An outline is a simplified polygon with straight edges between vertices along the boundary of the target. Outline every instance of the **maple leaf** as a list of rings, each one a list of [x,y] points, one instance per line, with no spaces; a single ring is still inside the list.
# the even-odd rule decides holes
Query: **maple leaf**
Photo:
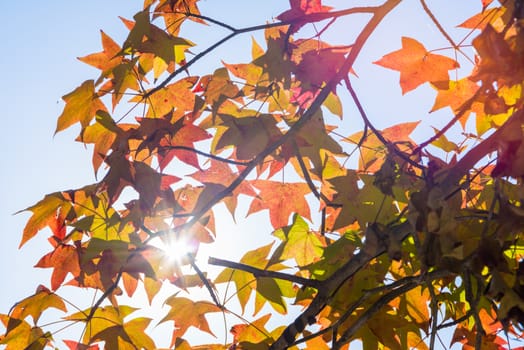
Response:
[[[295,72],[296,79],[300,81],[300,85],[303,91],[315,90],[323,86],[323,84],[329,82],[337,74],[345,60],[345,55],[348,50],[342,50],[334,48],[328,48],[320,50],[310,50],[302,54],[301,61],[297,64]]]
[[[399,307],[400,303],[404,303],[408,314],[412,320],[414,322],[427,332],[429,328],[429,322],[430,318],[427,306],[427,303],[430,298],[428,290],[419,287],[409,291],[400,298],[390,303],[391,306],[395,307]]]
[[[327,155],[331,154],[340,155],[344,153],[341,145],[330,136],[329,133],[333,128],[325,125],[323,115],[321,110],[318,110],[315,114],[300,130],[296,139],[297,145],[301,156],[309,158],[313,166],[313,173],[319,175],[323,166],[323,158]]]
[[[76,278],[80,273],[79,256],[77,248],[75,246],[59,244],[55,249],[55,250],[43,256],[34,267],[49,268],[53,268],[51,279],[51,286],[53,290],[56,290],[63,282],[67,274],[71,273]]]
[[[429,112],[432,112],[442,108],[448,106],[456,113],[465,102],[472,97],[479,88],[477,84],[469,79],[465,78],[457,81],[451,80],[442,86],[437,83],[433,86],[437,89],[438,93],[433,106]]]
[[[191,90],[198,80],[198,77],[186,77],[166,86],[156,92],[143,101],[140,95],[130,100],[136,102],[145,102],[150,106],[144,118],[160,118],[173,112],[173,123],[180,118],[188,111],[193,109],[195,102],[195,95]]]
[[[234,173],[229,165],[223,162],[211,159],[209,168],[191,174],[191,177],[204,184],[209,183],[219,184],[220,185],[233,183],[232,182],[237,178],[238,174]],[[232,215],[237,207],[238,195],[243,194],[253,197],[255,197],[256,193],[251,185],[243,181],[233,192],[231,196],[224,198],[224,202]]]
[[[444,107],[448,106],[452,109],[454,113],[458,113],[463,105],[465,103],[476,93],[479,87],[475,82],[467,78],[464,78],[456,81],[451,80],[442,84],[436,83],[431,86],[436,88],[438,93],[433,106],[429,112],[433,112]],[[470,111],[463,113],[460,121],[463,128],[465,128]]]
[[[164,302],[171,307],[168,313],[160,322],[161,323],[168,321],[174,321],[174,328],[171,347],[173,346],[177,338],[181,337],[185,334],[189,327],[194,327],[204,332],[214,335],[210,329],[207,321],[205,315],[209,313],[219,312],[223,311],[217,306],[209,302],[200,301],[196,302],[186,298],[174,296],[171,296]]]
[[[0,314],[0,319],[7,328],[6,330],[6,334],[0,336],[0,344],[6,345],[5,350],[11,350],[26,349],[30,350],[37,349],[44,349],[48,343],[51,337],[50,333],[44,333],[40,327],[32,326],[24,320],[15,319],[3,314]]]
[[[91,308],[67,316],[66,319],[74,321],[87,322],[86,329],[82,338],[82,342],[88,344],[101,340],[106,342],[107,347],[121,349],[127,342],[129,347],[132,343],[130,336],[125,331],[125,324],[124,319],[137,309],[123,305],[117,306],[119,307],[111,306],[98,307],[93,313]],[[152,343],[153,347],[148,347],[145,349],[154,349],[154,343],[150,340],[148,336],[144,334],[137,333],[133,336],[139,339],[139,343],[149,345]],[[139,322],[128,321],[132,322],[131,331],[137,331],[137,326],[143,330],[142,326],[147,326],[147,319],[139,319]],[[121,343],[123,340],[124,344]]]
[[[459,67],[459,64],[454,60],[445,56],[437,55],[427,51],[425,47],[419,42],[414,39],[406,37],[402,37],[402,49],[396,51],[386,55],[374,63],[389,69],[400,71],[400,84],[403,94],[404,94],[427,82],[436,82],[449,80],[448,71]]]
[[[33,213],[29,220],[27,221],[19,247],[22,247],[26,242],[32,238],[42,229],[55,221],[59,208],[65,213],[71,207],[59,192],[55,192],[46,196],[36,204],[21,211],[30,211]],[[20,211],[16,213],[22,212]]]
[[[280,258],[284,260],[290,259],[294,259],[299,266],[306,266],[318,260],[322,255],[325,242],[316,234],[309,229],[309,226],[300,215],[295,214],[291,225],[277,230],[272,233],[274,235],[283,241],[282,246],[283,246]]]
[[[62,113],[58,119],[55,134],[78,122],[84,128],[88,126],[98,110],[107,111],[103,103],[95,93],[93,80],[87,80],[70,93],[62,97],[66,104]]]
[[[213,75],[209,75],[202,77],[200,83],[195,92],[203,92],[203,96],[205,97],[205,103],[211,105],[215,112],[221,104],[229,99],[236,99],[241,101],[240,91],[236,85],[231,81],[227,68],[220,68],[214,71]]]
[[[139,194],[139,202],[142,210],[147,210],[153,207],[158,198],[169,195],[171,191],[170,185],[181,180],[181,179],[175,176],[158,173],[148,165],[142,162],[133,162],[134,173],[133,186]]]
[[[233,270],[229,268],[226,268],[217,276],[214,282],[217,283],[228,283],[232,280],[235,284],[237,292],[237,297],[243,312],[248,301],[252,293],[252,291],[256,289],[257,284],[256,280],[251,273],[240,270]],[[273,244],[272,243],[247,252],[246,252],[240,260],[240,263],[264,270],[269,264],[268,255]]]
[[[96,123],[90,125],[85,128],[81,136],[76,140],[89,144],[94,144],[94,148],[92,160],[93,167],[96,174],[100,166],[103,162],[117,136],[120,131],[120,129],[114,122],[107,112],[102,111],[98,111],[96,115]],[[113,122],[114,128],[108,128],[103,120],[105,120]]]
[[[370,133],[364,140],[361,146],[361,155],[359,159],[359,170],[364,170],[370,172],[378,171],[384,160],[384,156],[387,151],[386,146],[375,135]],[[386,128],[381,131],[382,136],[388,141],[397,145],[401,151],[410,151],[410,145],[415,145],[415,143],[409,136],[419,124],[421,122],[406,122]],[[358,144],[362,137],[363,132],[358,132],[345,139],[344,141]]]
[[[187,16],[186,12],[197,15],[197,16],[201,14],[196,3],[199,0],[185,0],[183,1],[160,1],[157,5],[153,12],[153,18],[161,17],[164,19],[166,30],[173,35],[178,35],[182,24],[187,18],[198,23],[205,24],[206,22],[201,18],[194,16]],[[144,7],[150,6],[156,1],[146,0],[144,3]]]
[[[199,127],[189,123],[184,123],[184,125],[175,133],[171,136],[162,139],[159,146],[160,150],[158,156],[160,169],[164,169],[171,161],[173,157],[177,157],[181,161],[190,165],[200,170],[200,167],[196,153],[186,149],[178,148],[177,150],[177,146],[182,146],[196,149],[195,142],[203,141],[211,137],[211,134]]]
[[[287,226],[291,214],[296,213],[310,220],[310,212],[309,205],[305,197],[311,191],[306,183],[284,183],[276,181],[266,180],[253,180],[249,183],[261,191],[252,202],[248,211],[248,215],[264,209],[269,209],[270,220],[273,228],[278,228]],[[295,199],[291,202],[289,198]]]
[[[285,88],[289,88],[291,81],[291,72],[295,69],[295,65],[293,61],[289,59],[288,51],[290,46],[286,32],[282,29],[274,28],[268,28],[265,32],[267,43],[267,51],[252,62],[254,64],[263,68],[264,73],[267,73],[270,81],[281,82]]]
[[[499,86],[511,86],[520,83],[524,74],[524,69],[521,64],[521,55],[513,51],[509,44],[505,39],[503,33],[499,33],[489,24],[479,36],[473,40],[473,45],[477,51],[480,57],[480,63],[477,65],[476,70],[472,75],[471,79],[475,81],[481,80],[485,84],[489,84],[495,80]]]
[[[259,344],[268,338],[266,336],[268,333],[265,326],[271,317],[271,314],[266,314],[248,324],[238,324],[233,326],[230,331],[234,337],[234,343],[240,344],[242,347],[245,346],[249,347],[249,345],[253,346],[253,344]]]
[[[138,50],[142,52],[154,54],[165,62],[166,66],[173,62],[180,64],[185,61],[185,56],[184,52],[190,47],[195,45],[191,42],[182,38],[174,36],[168,33],[154,25],[150,24],[149,32],[146,39],[140,45],[135,47]]]
[[[462,28],[484,30],[486,26],[490,25],[494,26],[498,29],[502,29],[503,25],[504,25],[500,19],[507,10],[503,7],[496,8],[491,8],[481,12],[469,18],[457,26]]]
[[[242,160],[250,160],[256,156],[265,149],[277,138],[282,134],[280,130],[276,125],[277,121],[272,114],[261,114],[257,115],[255,111],[243,111],[242,115],[236,115],[220,114],[221,123],[213,141],[212,150],[215,152],[229,146],[235,146],[235,154],[237,159]]]
[[[45,287],[40,284],[35,294],[20,301],[11,309],[10,316],[21,320],[26,318],[27,316],[31,316],[36,325],[43,311],[49,308],[55,308],[62,311],[67,311],[64,301],[58,296]]]
[[[99,69],[102,71],[100,77],[97,81],[95,85],[99,84],[103,78],[110,76],[113,68],[117,66],[123,62],[123,57],[119,55],[121,48],[115,41],[104,32],[100,30],[103,51],[95,53],[82,57],[77,58],[83,62]]]
[[[291,33],[298,31],[301,27],[308,22],[299,18],[307,15],[316,13],[327,12],[331,10],[332,8],[328,6],[324,6],[321,4],[322,0],[289,0],[291,9],[284,12],[277,16],[277,20],[278,19],[285,22],[292,21]]]

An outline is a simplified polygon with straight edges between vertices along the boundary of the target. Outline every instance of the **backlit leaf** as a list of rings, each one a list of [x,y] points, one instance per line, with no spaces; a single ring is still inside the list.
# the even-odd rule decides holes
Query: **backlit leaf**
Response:
[[[43,286],[40,286],[35,294],[20,301],[12,308],[10,316],[21,320],[26,318],[27,316],[31,316],[36,325],[42,313],[49,308],[55,308],[65,312],[66,308],[64,301],[58,296]]]
[[[248,214],[254,213],[265,209],[269,210],[271,223],[274,228],[279,228],[287,225],[291,214],[296,213],[310,220],[310,209],[305,197],[310,191],[308,186],[303,183],[283,183],[275,181],[263,180],[254,180],[250,183],[261,191],[258,195],[252,202],[249,209]],[[294,201],[289,201],[288,198],[294,198]]]
[[[293,221],[292,225],[276,230],[273,234],[283,241],[284,247],[280,257],[284,260],[290,259],[294,259],[299,266],[305,266],[318,260],[322,255],[325,244],[322,241],[320,237],[309,229],[309,225],[299,215],[295,215]]]
[[[167,315],[160,321],[162,323],[168,321],[174,321],[173,341],[183,336],[189,327],[194,327],[202,331],[213,335],[205,316],[209,313],[221,312],[221,309],[217,306],[208,302],[193,302],[192,300],[182,297],[172,296],[166,300],[165,304],[169,305],[171,308]]]
[[[106,110],[104,105],[95,93],[93,80],[86,80],[83,84],[67,95],[62,97],[66,104],[62,113],[58,119],[55,134],[58,132],[63,130],[76,123],[80,123],[83,128],[87,127],[95,115],[98,110]]]
[[[422,44],[414,39],[406,37],[402,37],[402,49],[396,51],[386,55],[374,63],[390,69],[396,70],[400,72],[400,85],[404,94],[427,82],[436,82],[449,80],[448,71],[460,67],[456,61],[445,56],[435,54],[428,52]]]
[[[67,208],[68,206],[60,193],[56,192],[46,196],[36,204],[24,210],[33,212],[31,217],[28,221],[24,229],[23,236],[19,247],[22,247],[27,241],[35,236],[37,232],[45,227],[48,223],[57,213],[59,208],[63,205]]]
[[[53,290],[58,289],[64,281],[66,276],[70,273],[73,277],[77,277],[80,273],[79,256],[77,248],[71,245],[58,245],[55,250],[43,256],[34,267],[47,268],[54,268],[51,277],[51,286]]]

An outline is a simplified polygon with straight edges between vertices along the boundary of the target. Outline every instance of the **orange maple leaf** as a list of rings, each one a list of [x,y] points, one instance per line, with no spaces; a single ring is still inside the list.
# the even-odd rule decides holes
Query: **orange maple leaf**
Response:
[[[200,170],[190,175],[195,179],[203,184],[210,183],[222,185],[232,183],[237,177],[239,173],[234,173],[230,166],[222,162],[212,159],[210,162],[210,167],[204,170]],[[237,207],[237,198],[239,194],[244,194],[253,197],[257,195],[249,183],[243,182],[233,191],[233,196],[228,196],[223,200],[232,215]]]
[[[51,278],[51,286],[53,290],[56,290],[63,282],[67,274],[71,273],[75,278],[80,274],[79,257],[77,248],[71,245],[58,245],[55,250],[43,256],[35,266],[35,267],[46,268],[53,267],[53,272]]]
[[[251,204],[248,213],[249,214],[265,209],[269,209],[271,225],[275,228],[279,228],[288,225],[290,214],[296,213],[310,220],[310,209],[305,196],[311,192],[307,184],[303,183],[284,183],[267,180],[254,180],[250,183],[261,191]]]
[[[445,84],[445,86],[441,86],[438,84],[434,85],[438,92],[435,102],[430,112],[432,112],[447,106],[451,107],[454,112],[458,112],[461,106],[476,93],[479,87],[475,82],[467,78],[455,81],[449,81],[449,84]]]
[[[78,57],[79,60],[85,63],[97,68],[101,70],[102,72],[101,78],[109,75],[114,67],[118,66],[123,61],[123,57],[119,55],[121,48],[114,40],[101,30],[101,37],[102,41],[103,51],[96,53],[91,54],[82,57]],[[97,84],[100,82],[100,78],[97,82]]]
[[[427,51],[423,45],[414,39],[406,37],[402,37],[402,49],[395,51],[384,56],[379,61],[373,62],[386,68],[400,71],[400,83],[403,94],[414,89],[420,85],[427,82],[436,82],[449,80],[448,71],[459,67],[459,63],[449,57],[433,54]]]
[[[469,99],[473,97],[476,92],[479,88],[478,84],[467,78],[466,78],[455,81],[453,80],[445,83],[442,87],[439,83],[433,85],[438,91],[433,107],[429,112],[432,112],[448,106],[452,109],[454,113],[458,113],[462,107]],[[463,128],[464,128],[471,110],[463,113],[460,121]]]

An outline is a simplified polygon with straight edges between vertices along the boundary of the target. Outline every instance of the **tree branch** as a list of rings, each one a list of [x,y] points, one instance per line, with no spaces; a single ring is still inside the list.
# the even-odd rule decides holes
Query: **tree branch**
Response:
[[[478,313],[477,297],[473,295],[473,291],[471,279],[471,272],[467,267],[464,271],[464,280],[466,299],[470,305],[470,309],[473,310],[473,317],[475,321],[475,325],[477,329],[475,336],[475,350],[480,350],[482,347],[482,339],[485,334],[482,323],[480,317]]]
[[[342,207],[341,204],[331,202],[324,194],[318,191],[313,182],[309,174],[309,172],[300,153],[300,151],[295,141],[292,142],[295,151],[297,160],[304,176],[304,178],[308,186],[317,199],[321,200],[325,202],[326,206],[333,207]]]
[[[385,146],[402,159],[411,165],[417,168],[421,169],[425,169],[424,167],[411,159],[398,149],[396,145],[386,140],[380,131],[374,127],[367,115],[350,82],[348,76],[345,81],[347,88],[350,93],[359,112],[365,124],[375,135],[379,140]]]
[[[461,50],[460,46],[456,44],[449,34],[445,30],[426,4],[425,0],[420,0],[420,2],[425,12],[435,25],[439,31],[446,39],[456,51],[460,52],[470,63],[475,64],[475,62],[470,58]]]
[[[268,270],[259,269],[249,265],[244,264],[221,259],[213,257],[209,257],[208,262],[209,264],[213,265],[226,267],[251,273],[255,277],[267,277],[290,281],[305,286],[312,287],[317,289],[322,286],[322,281],[305,278],[299,276]]]
[[[460,120],[465,113],[470,110],[472,103],[477,99],[481,92],[480,87],[471,98],[470,98],[460,106],[459,110],[453,118],[440,130],[433,136],[427,140],[423,142],[415,149],[414,153],[417,153],[424,148],[435,141],[446,133],[456,122]]]
[[[220,307],[218,308],[223,308],[223,306],[219,301],[217,296],[209,281],[201,270],[197,266],[193,255],[188,253],[187,256],[193,269],[196,271],[200,279],[207,289],[212,299],[216,306]]]
[[[341,337],[337,340],[332,348],[333,350],[339,349],[348,342],[355,333],[361,327],[377,312],[383,307],[396,298],[401,295],[418,286],[419,285],[415,281],[411,281],[405,284],[394,290],[384,295],[372,305],[357,319],[355,323],[344,332]]]
[[[181,73],[187,71],[187,69],[216,48],[220,46],[234,37],[240,34],[276,27],[285,26],[292,24],[298,21],[306,22],[310,23],[322,21],[326,19],[340,17],[357,13],[377,13],[381,7],[356,7],[338,11],[331,12],[317,13],[309,14],[288,20],[273,23],[251,26],[237,29],[221,22],[208,17],[191,13],[183,13],[190,17],[200,18],[209,21],[228,29],[232,32],[204,50],[197,54],[185,64],[181,66],[168,76],[158,85],[147,92],[142,97],[142,101],[163,88],[172,80]]]
[[[195,153],[205,157],[209,158],[225,163],[236,165],[248,165],[252,162],[250,161],[240,161],[232,160],[218,156],[205,152],[199,150],[191,147],[185,146],[178,145],[174,146],[167,146],[161,147],[161,149],[174,150],[183,150]]]
[[[277,340],[270,348],[272,350],[284,350],[294,342],[297,335],[303,331],[308,321],[313,318],[325,307],[327,303],[340,287],[357,272],[366,265],[374,258],[386,252],[387,246],[385,241],[380,241],[375,245],[366,242],[358,254],[354,255],[350,260],[331,275],[328,279],[324,280],[322,285],[317,294],[312,301],[308,308],[297,317],[294,322],[287,327]],[[402,241],[409,235],[412,230],[411,224],[407,221],[390,229],[391,240],[395,240]]]

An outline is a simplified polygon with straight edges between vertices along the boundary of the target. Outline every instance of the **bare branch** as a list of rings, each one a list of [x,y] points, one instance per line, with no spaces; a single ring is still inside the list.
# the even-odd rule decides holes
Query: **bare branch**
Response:
[[[386,147],[393,152],[399,157],[404,160],[411,165],[417,168],[421,169],[425,169],[424,167],[411,159],[397,148],[396,145],[386,140],[380,131],[374,127],[367,115],[350,82],[349,78],[346,78],[345,81],[347,88],[350,93],[359,112],[365,124]]]
[[[427,5],[425,0],[420,0],[422,6],[424,10],[438,29],[441,34],[442,34],[455,50],[459,52],[469,61],[473,64],[475,64],[473,60],[462,51],[459,45],[457,45],[440,23],[434,15]]]
[[[193,255],[188,253],[189,254],[186,254],[192,267],[197,273],[200,279],[207,289],[212,299],[216,306],[223,308],[223,306],[219,301],[214,289],[212,287],[209,281],[202,271],[197,266]]]
[[[172,80],[181,73],[187,71],[189,67],[194,64],[215,49],[228,41],[234,37],[240,34],[262,30],[269,28],[285,26],[292,24],[297,21],[303,21],[311,23],[322,21],[326,19],[340,17],[358,13],[374,13],[379,12],[381,6],[377,7],[356,7],[339,11],[309,14],[290,20],[258,25],[237,29],[214,19],[213,22],[214,23],[232,31],[232,32],[204,50],[196,55],[185,64],[177,69],[167,77],[158,85],[143,95],[141,100],[143,100],[165,87]],[[208,17],[190,13],[184,13],[188,16],[208,20],[212,19]]]
[[[219,161],[225,163],[236,165],[248,165],[252,162],[250,161],[242,161],[232,160],[218,156],[205,152],[199,150],[191,147],[178,145],[176,146],[167,146],[160,148],[162,149],[173,150],[183,150],[195,153],[205,157]]]
[[[299,276],[268,270],[259,269],[249,265],[244,264],[221,259],[213,257],[209,257],[208,263],[212,265],[221,266],[243,271],[248,272],[254,275],[254,277],[267,277],[290,281],[305,286],[312,287],[317,289],[322,286],[322,281],[305,278]]]

